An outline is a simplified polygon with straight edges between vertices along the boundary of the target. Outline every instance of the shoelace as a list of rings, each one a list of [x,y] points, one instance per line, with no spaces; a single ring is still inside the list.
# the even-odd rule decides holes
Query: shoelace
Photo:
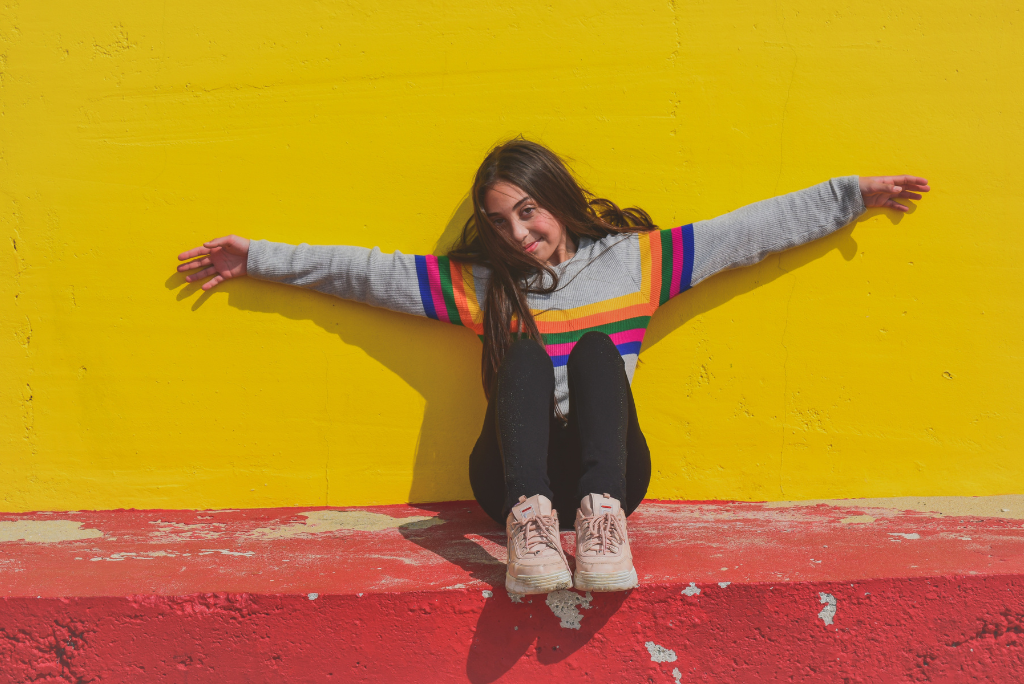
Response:
[[[525,520],[522,524],[524,539],[524,546],[527,553],[539,554],[547,547],[553,548],[561,557],[563,561],[567,563],[558,535],[558,527],[557,518],[553,515],[546,516],[536,515]]]
[[[624,531],[617,515],[607,513],[600,516],[596,516],[586,519],[585,536],[581,551],[586,552],[597,546],[597,553],[602,555],[607,552],[617,553],[621,544],[625,543],[625,536]]]

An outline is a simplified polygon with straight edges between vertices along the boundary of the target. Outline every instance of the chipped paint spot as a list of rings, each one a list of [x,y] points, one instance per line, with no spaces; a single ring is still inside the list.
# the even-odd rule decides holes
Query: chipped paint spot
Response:
[[[680,684],[682,675],[679,669],[677,668],[673,668],[672,675],[675,680],[677,684]]]
[[[674,651],[663,647],[654,643],[653,641],[647,641],[645,646],[649,653],[652,661],[657,663],[670,662],[675,662],[677,657]]]
[[[268,528],[257,528],[251,532],[250,536],[266,539],[302,538],[308,535],[341,530],[364,531],[376,532],[401,527],[405,529],[421,529],[444,523],[444,520],[436,516],[413,516],[398,518],[384,514],[366,511],[346,511],[323,510],[298,513],[307,519],[303,522]]]
[[[314,601],[315,600],[319,597],[319,593],[310,593],[306,596],[310,601]]]
[[[591,609],[592,594],[588,591],[584,597],[574,592],[565,589],[552,592],[547,595],[546,603],[556,617],[560,618],[560,627],[579,630],[582,615],[577,608],[578,605],[584,609]]]
[[[512,603],[523,603],[522,598],[523,600],[524,595],[508,592],[508,595]]]
[[[732,582],[719,582],[718,585],[719,587],[724,589],[724,588],[728,587],[731,583]]]
[[[682,590],[682,594],[687,596],[691,596],[699,595],[701,591],[695,584],[694,582],[690,582],[688,587]]]
[[[874,522],[876,518],[869,515],[858,515],[856,516],[851,516],[844,518],[839,521],[842,524],[865,524]]]
[[[493,598],[493,592],[488,590],[484,590],[481,592],[484,599]]]
[[[83,529],[83,523],[70,520],[21,520],[19,521],[0,521],[0,542],[21,541],[43,543],[51,543],[103,537],[103,533],[99,529],[87,528]]]
[[[821,604],[828,604],[819,612],[818,616],[824,623],[824,624],[829,626],[833,624],[833,618],[837,611],[837,601],[833,595],[823,592],[819,592],[820,600]]]
[[[898,536],[910,540],[915,540],[920,539],[920,535],[917,533],[906,533],[890,532],[889,535],[892,536]],[[890,540],[893,541],[899,541],[897,540]]]

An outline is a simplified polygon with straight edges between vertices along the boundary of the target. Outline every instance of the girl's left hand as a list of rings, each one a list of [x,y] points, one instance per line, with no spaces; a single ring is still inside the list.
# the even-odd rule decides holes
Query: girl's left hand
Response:
[[[928,192],[930,188],[926,179],[918,177],[904,175],[899,176],[859,177],[859,183],[861,192],[866,207],[882,207],[904,212],[910,211],[908,207],[894,201],[894,197],[917,200],[922,199],[921,192]]]

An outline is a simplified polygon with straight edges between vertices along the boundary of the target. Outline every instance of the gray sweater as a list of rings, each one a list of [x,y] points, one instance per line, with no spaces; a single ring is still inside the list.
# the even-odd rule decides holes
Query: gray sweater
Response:
[[[655,310],[666,301],[721,270],[754,264],[770,254],[825,236],[855,219],[865,210],[857,176],[836,178],[800,191],[757,202],[719,217],[671,229],[607,236],[599,240],[581,238],[575,256],[554,267],[561,284],[552,294],[530,294],[527,299],[554,365],[557,405],[567,416],[569,403],[566,363],[573,345],[589,330],[605,331],[617,346],[631,381],[646,328]],[[487,268],[450,261],[447,257],[391,254],[363,247],[294,245],[255,240],[250,243],[247,266],[249,276],[303,287],[380,307],[458,324],[483,334],[481,307],[490,275]]]

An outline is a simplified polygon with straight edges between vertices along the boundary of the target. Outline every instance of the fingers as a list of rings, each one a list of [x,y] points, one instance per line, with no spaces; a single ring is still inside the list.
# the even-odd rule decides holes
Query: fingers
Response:
[[[905,190],[896,197],[902,198],[918,200],[922,199],[922,195]]]
[[[178,255],[178,260],[183,261],[202,255],[208,254],[212,251],[204,246],[202,247],[197,247],[182,253]]]
[[[923,178],[906,175],[901,176],[897,176],[890,179],[894,183],[905,186],[917,186],[927,188],[928,186],[928,181]]]
[[[900,194],[903,190],[902,186],[895,185],[887,179],[885,180],[873,180],[868,183],[868,193],[884,193],[894,195]]]
[[[217,269],[212,266],[196,274],[193,274],[186,277],[186,282],[193,282],[210,276],[217,275]]]
[[[178,272],[182,272],[212,265],[211,259],[207,257],[180,265],[176,268]]]
[[[908,212],[909,208],[890,199],[885,202],[884,207],[892,209],[903,212]]]
[[[207,291],[211,289],[220,283],[224,281],[224,277],[218,275],[202,285],[201,290]]]
[[[204,243],[204,247],[208,248],[212,248],[224,246],[230,244],[235,238],[234,234],[229,236],[219,237]]]

